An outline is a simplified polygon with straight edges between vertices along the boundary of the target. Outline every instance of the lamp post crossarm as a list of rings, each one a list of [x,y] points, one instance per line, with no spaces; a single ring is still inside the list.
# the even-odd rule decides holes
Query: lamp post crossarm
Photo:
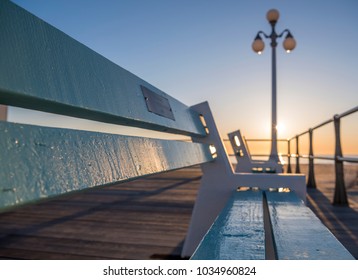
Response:
[[[266,34],[266,33],[262,31],[258,31],[257,36],[262,35],[267,39],[271,37],[270,36]]]
[[[279,38],[281,38],[285,33],[290,34],[291,34],[290,30],[289,29],[285,29],[278,35],[276,36]]]

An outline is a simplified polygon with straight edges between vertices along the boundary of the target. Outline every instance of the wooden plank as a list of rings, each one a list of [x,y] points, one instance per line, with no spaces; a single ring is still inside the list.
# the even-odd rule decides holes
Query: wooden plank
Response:
[[[0,258],[45,259],[127,259],[180,258],[182,243],[185,237],[198,188],[200,173],[200,168],[195,167],[177,170],[148,177],[103,188],[90,189],[86,191],[56,198],[52,200],[17,208],[13,211],[0,213]]]
[[[148,258],[148,252],[156,252],[165,255],[169,255],[173,249],[170,247],[154,245],[154,241],[152,245],[144,244],[139,244],[135,246],[134,244],[126,244],[114,242],[109,242],[86,240],[80,238],[63,238],[43,237],[29,236],[25,237],[21,236],[11,236],[7,238],[6,243],[1,244],[0,252],[0,256],[8,257],[13,255],[17,256],[19,251],[26,251],[22,257],[29,257],[31,252],[31,258],[39,258],[40,256],[47,259],[51,256],[58,259],[84,259],[89,258],[102,259],[100,258],[109,259],[141,259]]]
[[[5,39],[0,40],[0,104],[4,104],[94,120],[111,123],[128,125],[190,135],[205,135],[205,131],[200,121],[198,114],[177,100],[112,62],[50,25],[9,1],[0,1],[0,37]],[[148,110],[141,86],[158,95],[159,99],[167,100],[171,108],[164,108],[172,112],[174,118],[169,118]]]
[[[241,191],[235,192],[227,204],[213,224],[201,242],[191,259],[197,260],[204,259],[238,260],[241,259],[265,259],[265,239],[262,200],[262,191]]]
[[[338,260],[340,259],[353,260],[354,258],[334,236],[321,222],[313,213],[309,208],[304,205],[294,192],[285,193],[283,192],[266,192],[266,195],[274,238],[277,256],[278,259],[303,260],[303,259],[310,260],[323,260],[327,259]]]
[[[0,208],[16,205],[42,198],[77,190],[108,184],[140,177],[146,175],[198,164],[212,160],[208,146],[203,144],[117,135],[64,129],[42,127],[0,122],[0,149],[1,153],[0,164]]]

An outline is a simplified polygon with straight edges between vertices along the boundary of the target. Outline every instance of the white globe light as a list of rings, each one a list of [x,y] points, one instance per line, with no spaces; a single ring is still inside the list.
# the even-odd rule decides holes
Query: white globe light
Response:
[[[261,54],[264,49],[265,46],[263,40],[259,39],[255,39],[253,43],[252,44],[252,48],[256,53]]]
[[[275,9],[272,9],[268,11],[266,15],[267,20],[271,23],[276,22],[278,21],[279,17],[279,11]]]
[[[296,47],[296,43],[295,39],[291,36],[289,37],[287,37],[283,42],[283,46],[286,51],[287,52],[289,53],[290,52]]]

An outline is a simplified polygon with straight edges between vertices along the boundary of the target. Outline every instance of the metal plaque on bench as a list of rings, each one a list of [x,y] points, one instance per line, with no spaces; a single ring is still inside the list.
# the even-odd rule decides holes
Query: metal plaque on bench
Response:
[[[170,104],[168,99],[158,94],[143,86],[141,86],[141,89],[146,102],[147,107],[148,111],[156,114],[170,119],[175,120]]]

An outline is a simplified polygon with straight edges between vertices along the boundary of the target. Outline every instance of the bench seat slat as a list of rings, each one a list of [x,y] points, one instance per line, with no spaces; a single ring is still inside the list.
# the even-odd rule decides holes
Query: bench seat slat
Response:
[[[205,131],[197,114],[187,106],[97,53],[13,3],[9,1],[0,1],[0,104],[15,106],[104,122],[127,125],[188,135],[205,136]],[[158,96],[148,101],[158,111],[168,111],[174,118],[169,118],[149,111],[145,98],[142,92],[142,85],[146,91],[153,92],[152,96]]]
[[[273,234],[276,248],[277,258],[282,259],[298,260],[303,259],[309,260],[316,259],[320,260],[329,259],[355,259],[314,214],[309,208],[304,205],[294,192],[285,193],[283,192],[266,192],[267,201],[269,210]]]
[[[263,213],[263,205],[262,207],[263,196],[261,191],[242,191],[235,192],[207,233],[196,250],[191,259],[203,260],[204,259],[238,260],[249,259],[265,259],[265,239]]]
[[[169,140],[162,140],[138,137],[134,137],[75,130],[41,127],[29,125],[21,125],[12,123],[0,122],[0,179],[0,209],[46,197],[94,186],[99,186],[139,177],[146,175],[181,168],[213,160],[207,145],[202,144]]]

